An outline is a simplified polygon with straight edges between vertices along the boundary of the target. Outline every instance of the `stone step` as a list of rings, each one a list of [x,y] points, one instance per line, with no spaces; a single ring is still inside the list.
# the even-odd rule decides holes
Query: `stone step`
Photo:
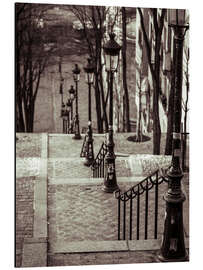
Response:
[[[51,248],[48,253],[85,253],[98,252],[131,251],[150,251],[159,250],[161,246],[161,239],[149,239],[147,240],[131,240],[109,241],[79,241],[75,242],[63,241],[56,241],[52,243]],[[185,245],[188,250],[189,247],[189,238],[185,238]]]
[[[103,178],[86,178],[88,177],[82,178],[70,178],[52,177],[48,177],[49,185],[59,185],[63,184],[74,185],[99,185],[103,183]],[[136,177],[117,177],[117,183],[128,183],[134,185],[135,185],[144,179],[144,177],[142,176],[138,176]]]

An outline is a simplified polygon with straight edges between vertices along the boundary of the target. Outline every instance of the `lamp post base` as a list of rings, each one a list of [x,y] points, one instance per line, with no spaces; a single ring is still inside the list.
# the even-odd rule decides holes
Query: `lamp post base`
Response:
[[[79,134],[75,134],[75,135],[72,139],[78,140],[82,139],[81,135]]]
[[[114,191],[119,189],[119,188],[117,184],[116,172],[115,165],[115,155],[114,150],[113,133],[113,129],[111,124],[109,127],[109,132],[107,140],[107,154],[105,158],[105,174],[104,181],[102,189],[105,192],[109,193],[113,193]]]
[[[102,188],[103,191],[107,193],[112,193],[117,190],[119,190],[119,185],[118,187],[117,182],[115,168],[115,161],[114,157],[113,160],[111,158],[107,157],[106,160],[106,167],[107,169]],[[113,163],[108,163],[111,162],[113,161]]]
[[[102,191],[106,192],[107,193],[112,193],[117,190],[119,190],[119,186],[117,184],[112,186],[106,186],[105,183],[102,187]]]
[[[164,194],[164,199],[166,202],[166,206],[164,228],[162,242],[159,255],[158,256],[158,260],[165,262],[174,262],[185,261],[189,258],[185,246],[184,236],[183,215],[183,203],[186,198],[181,189],[181,184],[180,182],[182,177],[182,173],[172,166],[167,172],[166,174],[169,180],[169,184],[168,191]]]
[[[90,167],[92,164],[94,160],[95,159],[87,159],[84,163],[85,166]]]
[[[79,117],[80,116],[76,115],[75,128],[75,136],[72,138],[76,140],[80,140],[82,138],[80,134],[79,121]]]
[[[176,258],[169,258],[165,257],[159,252],[157,255],[157,257],[158,261],[163,262],[182,262],[189,261],[189,257],[187,253],[186,254],[184,257]]]
[[[85,160],[84,165],[89,167],[90,166],[91,166],[94,160],[94,154],[93,143],[94,139],[93,141],[92,131],[91,122],[89,122],[87,134],[87,138],[85,147],[86,151],[85,155],[86,161]]]

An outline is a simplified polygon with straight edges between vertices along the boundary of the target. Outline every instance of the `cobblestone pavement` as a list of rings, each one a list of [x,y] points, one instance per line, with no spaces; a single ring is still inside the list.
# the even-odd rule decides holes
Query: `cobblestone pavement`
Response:
[[[34,197],[34,185],[36,176],[39,176],[39,172],[41,149],[41,134],[29,134],[17,133],[16,136],[16,186],[16,195],[15,206],[16,218],[15,222],[16,240],[16,266],[21,267],[23,242],[25,238],[33,238],[33,229],[34,211],[33,207]]]
[[[58,185],[49,186],[49,197],[48,201],[49,207],[49,234],[51,237],[51,241],[58,241],[62,240],[71,242],[76,241],[82,241],[86,240],[97,241],[117,240],[117,201],[112,194],[104,193],[101,189],[101,185],[82,186]],[[154,221],[154,193],[152,192],[148,194],[150,203],[149,206],[149,230],[148,234],[149,238],[153,239]],[[140,225],[140,239],[144,239],[144,203],[145,197],[143,196],[140,202],[141,208]],[[160,195],[159,202],[160,211],[159,222],[160,234],[162,233],[164,210],[164,201]],[[126,203],[126,238],[128,234],[129,216],[129,203]],[[121,189],[125,190],[131,187],[133,183],[120,185]],[[136,223],[134,219],[133,233],[135,239]],[[160,187],[160,194],[163,194],[164,187]],[[136,203],[134,202],[133,208],[136,208]]]
[[[19,158],[23,158],[40,157],[41,152],[41,136],[40,134],[28,133],[17,133],[16,138],[16,157]]]
[[[148,263],[157,262],[157,251],[149,251],[145,252],[139,251],[136,252],[130,251],[128,252],[115,252],[97,253],[93,253],[71,254],[49,254],[48,257],[48,262],[49,262],[48,266],[67,266],[78,265],[76,266],[83,265],[92,265],[119,264],[123,264],[144,263]]]
[[[52,243],[63,241],[68,242],[89,240],[94,241],[99,241],[117,240],[117,202],[113,195],[105,193],[101,190],[101,184],[83,185],[81,181],[81,185],[66,184],[53,184],[49,183],[48,194],[48,203],[49,207],[48,211],[49,223],[49,252],[52,253]],[[78,145],[78,141],[71,140],[67,137],[66,141],[62,145],[63,136],[49,136],[49,156],[48,175],[52,178],[71,178],[87,177],[90,169],[82,165],[81,159],[78,159],[82,142]],[[153,161],[151,155],[141,156],[137,155],[143,173],[148,174],[157,169],[157,166],[169,166],[172,157],[153,157]],[[132,176],[137,174],[135,163],[136,156],[128,157],[117,157],[116,162],[116,166],[118,181],[120,176]],[[159,195],[158,238],[162,237],[165,206],[165,202],[162,197],[167,188],[166,184],[162,184],[159,189]],[[148,238],[154,238],[154,192],[149,191],[149,198]],[[140,224],[140,239],[144,239],[144,206],[145,196],[142,196],[140,203],[141,207]],[[55,257],[50,256],[50,265],[56,258],[56,265],[70,265],[66,256],[57,255]],[[133,183],[118,184],[122,191],[131,187]],[[129,232],[129,219],[126,214],[126,238]],[[72,264],[89,264],[83,261],[82,256],[78,255],[78,262]],[[133,220],[133,234],[135,235],[137,221]],[[102,142],[102,137],[96,136],[95,140],[98,144]],[[116,149],[120,153],[125,153],[122,148],[122,144]],[[130,141],[126,151],[131,152]],[[129,205],[126,203],[127,215],[129,212]],[[125,136],[121,136],[124,141],[127,135],[126,133]],[[136,209],[136,202],[132,207]],[[71,151],[74,146],[75,151]],[[66,154],[69,158],[64,158]],[[108,260],[113,262],[112,258]],[[91,264],[91,260],[88,262]]]
[[[15,203],[16,209],[16,242],[16,266],[19,267],[21,266],[22,255],[22,251],[24,238],[31,238],[33,235],[33,222],[34,212],[33,208],[34,194],[34,182],[35,178],[33,177],[25,177],[21,178],[17,178],[16,181],[16,205]]]
[[[83,140],[74,140],[70,138],[74,137],[71,135],[53,136],[49,136],[49,164],[48,168],[50,177],[63,177],[62,173],[66,177],[91,177],[91,171],[83,165],[84,159],[79,158],[79,157],[83,142]],[[142,155],[138,154],[136,155],[134,154],[126,157],[118,156],[116,159],[116,167],[117,177],[128,176],[144,175],[148,175],[152,173],[160,167],[166,167],[170,164],[171,158],[170,156],[154,156],[147,154],[147,149]],[[126,141],[126,139],[130,134],[115,134],[115,149],[116,153],[121,154],[129,154],[133,153],[133,148],[135,145],[135,143]],[[96,156],[104,139],[104,135],[99,136],[94,136],[94,152]],[[139,166],[141,170],[137,170]],[[74,151],[70,150],[74,148]],[[124,144],[126,148],[123,147]]]
[[[84,135],[82,135],[82,139],[81,140],[77,140],[71,139],[75,136],[73,135],[50,135],[49,138],[49,158],[79,158],[81,150],[83,143]],[[94,151],[95,157],[99,150],[104,139],[104,135],[100,135],[102,136],[94,136]]]
[[[71,136],[63,135],[57,135],[51,134],[48,139],[48,239],[49,245],[48,262],[50,266],[97,264],[151,262],[155,261],[154,252],[144,253],[142,258],[138,256],[133,252],[110,252],[102,254],[91,253],[89,254],[52,254],[52,245],[63,240],[68,242],[89,240],[96,241],[109,241],[117,239],[117,201],[112,194],[104,193],[101,189],[101,184],[86,184],[82,183],[82,178],[89,178],[91,175],[91,169],[83,165],[84,158],[79,158],[82,145],[82,140],[78,141],[72,140]],[[33,229],[33,202],[35,177],[39,176],[40,157],[41,145],[41,134],[25,135],[17,134],[18,140],[16,144],[16,266],[20,266],[22,257],[22,244],[24,238],[32,237]],[[123,157],[121,153],[131,153],[134,143],[126,142],[126,138],[129,134],[121,135],[121,143],[117,143],[117,147],[116,151],[121,154],[116,159],[116,167],[119,186],[123,192],[132,186],[134,182],[128,183],[119,183],[119,177],[126,176],[133,176],[137,174],[136,166],[136,156]],[[151,172],[157,168],[157,164],[165,166],[170,162],[169,157],[159,160],[155,156],[152,164],[150,161],[152,158],[148,155],[137,157],[140,162],[141,171],[147,174]],[[166,185],[161,185],[159,193],[159,214],[158,225],[159,231],[158,238],[160,238],[163,230],[163,224],[165,207],[165,203],[162,196],[166,189]],[[153,238],[154,193],[149,192],[149,218],[148,222],[149,226],[148,238]],[[186,213],[184,218],[188,218],[189,181],[187,174],[183,179],[184,186],[187,196],[187,200],[184,204],[184,213]],[[95,136],[95,154],[98,151],[103,140],[103,136]],[[143,196],[141,200],[141,213],[140,220],[143,224],[144,216],[144,203],[145,197]],[[140,226],[140,238],[143,239],[144,230],[144,225]],[[133,219],[133,234],[136,229],[136,221]],[[77,184],[73,184],[73,180],[68,183],[68,179],[77,179]],[[119,141],[119,135],[115,134],[116,140]],[[66,179],[64,183],[60,180],[57,184],[57,180]],[[125,224],[128,228],[128,217]],[[123,144],[127,146],[124,152]],[[137,206],[135,202],[133,209]],[[188,227],[185,232],[188,234]],[[129,209],[127,204],[127,214]]]

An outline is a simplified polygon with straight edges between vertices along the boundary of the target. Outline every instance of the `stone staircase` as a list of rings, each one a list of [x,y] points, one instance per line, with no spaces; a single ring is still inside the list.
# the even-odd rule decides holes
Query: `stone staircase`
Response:
[[[71,139],[72,135],[46,134],[40,134],[41,138],[41,154],[38,161],[34,163],[37,168],[32,173],[36,174],[34,185],[34,198],[33,207],[34,211],[33,224],[33,236],[24,240],[22,251],[22,267],[45,266],[83,265],[94,264],[135,263],[155,262],[158,260],[156,255],[160,248],[160,237],[157,241],[152,239],[137,241],[133,240],[129,241],[117,241],[117,219],[116,215],[117,207],[117,202],[113,195],[105,193],[101,190],[102,182],[102,178],[91,178],[92,171],[83,165],[84,159],[79,157],[82,143]],[[117,152],[116,167],[118,171],[117,176],[117,182],[122,191],[123,191],[134,185],[143,179],[144,175],[155,169],[162,161],[166,166],[171,158],[153,163],[151,167],[149,163],[151,156],[147,155],[124,155],[120,152]],[[95,136],[95,152],[99,149],[103,136]],[[24,172],[26,174],[33,170],[32,163],[24,163],[26,168]],[[186,236],[189,237],[188,228],[186,228]],[[186,239],[186,245],[188,248],[188,239]],[[20,158],[16,164],[21,163]],[[21,174],[18,170],[16,174]]]

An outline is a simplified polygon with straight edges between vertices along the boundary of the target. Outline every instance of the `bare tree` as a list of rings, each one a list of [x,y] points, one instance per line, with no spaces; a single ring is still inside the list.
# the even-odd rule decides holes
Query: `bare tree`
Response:
[[[183,99],[182,102],[182,108],[184,112],[183,132],[182,152],[182,169],[185,170],[186,168],[185,163],[187,148],[187,119],[189,108],[188,108],[189,90],[189,48],[187,48],[186,50],[185,48],[186,62],[186,69],[184,73],[185,73],[185,77],[186,91],[186,97],[185,102]]]
[[[15,6],[15,43],[16,69],[16,132],[33,132],[35,105],[35,103],[39,87],[40,81],[41,76],[45,68],[51,50],[44,50],[44,44],[43,37],[45,36],[43,30],[43,22],[42,18],[45,11],[49,7],[42,5],[24,4],[18,3]]]
[[[130,111],[129,98],[127,82],[127,72],[126,53],[127,48],[126,31],[126,12],[125,7],[122,7],[121,12],[122,10],[122,60],[123,78],[123,82],[124,96],[124,100],[125,104],[124,105],[125,111],[123,112],[125,116],[124,119],[126,126],[127,132],[129,132],[131,131],[130,120]]]
[[[160,73],[160,67],[161,61],[160,56],[161,42],[162,32],[164,24],[164,20],[166,13],[166,9],[162,9],[161,11],[161,15],[159,16],[156,8],[151,9],[151,13],[153,18],[153,23],[155,38],[155,62],[154,66],[152,65],[151,60],[151,49],[150,40],[147,34],[146,28],[145,26],[143,13],[141,8],[138,8],[138,9],[140,16],[141,22],[141,26],[143,33],[146,50],[148,59],[148,62],[152,76],[153,84],[153,154],[160,154],[160,146],[161,132],[159,114],[159,100],[161,92],[161,87],[160,80],[161,82]]]
[[[97,127],[99,133],[103,133],[103,121],[105,124],[105,129],[108,130],[108,121],[106,111],[106,104],[104,90],[102,75],[102,60],[101,56],[102,52],[102,42],[104,31],[104,23],[106,15],[106,12],[108,12],[105,7],[99,6],[73,6],[75,5],[67,7],[76,17],[82,25],[82,29],[87,43],[90,57],[94,59],[95,67],[95,85],[94,83],[95,91],[95,98],[97,118]],[[102,113],[103,110],[103,115]]]

